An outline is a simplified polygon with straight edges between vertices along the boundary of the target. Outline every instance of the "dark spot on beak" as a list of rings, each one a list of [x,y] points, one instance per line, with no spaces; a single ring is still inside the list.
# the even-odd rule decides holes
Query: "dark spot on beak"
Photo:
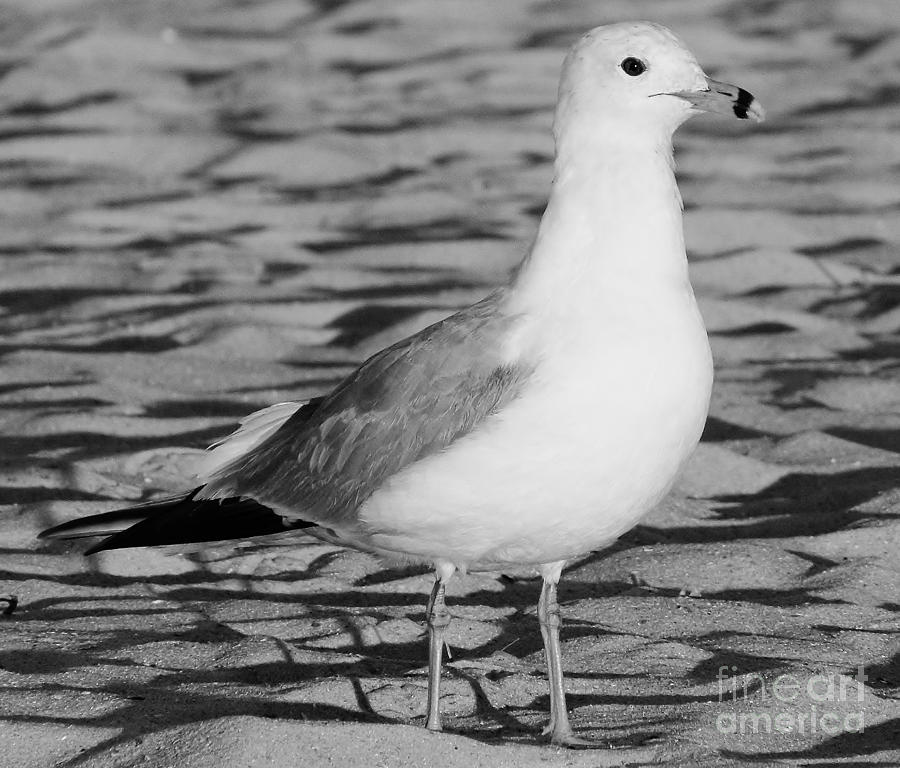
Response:
[[[733,111],[736,116],[741,119],[748,119],[748,110],[755,97],[743,88],[739,88],[736,101],[733,107]]]

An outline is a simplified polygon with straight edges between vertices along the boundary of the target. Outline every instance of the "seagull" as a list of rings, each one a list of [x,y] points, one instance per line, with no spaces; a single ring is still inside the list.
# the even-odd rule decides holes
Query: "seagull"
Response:
[[[708,409],[714,371],[706,332],[689,280],[682,221],[682,204],[674,173],[672,137],[679,125],[699,111],[761,121],[764,111],[748,90],[707,78],[694,56],[670,30],[651,22],[628,22],[594,28],[574,44],[564,61],[553,128],[556,149],[553,186],[532,247],[507,282],[482,300],[373,355],[328,394],[301,402],[280,403],[247,416],[236,431],[201,455],[194,489],[185,495],[71,521],[42,532],[44,538],[106,537],[86,554],[114,548],[230,540],[292,531],[374,554],[390,562],[427,564],[436,574],[426,610],[429,645],[427,729],[441,731],[440,686],[445,631],[450,621],[444,591],[453,574],[533,565],[543,579],[537,612],[548,668],[551,713],[544,734],[554,746],[589,746],[571,727],[565,700],[557,587],[565,562],[613,543],[664,497],[699,441]]]

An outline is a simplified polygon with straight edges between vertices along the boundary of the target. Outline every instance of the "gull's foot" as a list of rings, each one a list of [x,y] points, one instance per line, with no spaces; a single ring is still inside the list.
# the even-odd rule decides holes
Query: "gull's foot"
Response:
[[[572,749],[609,749],[610,745],[608,741],[604,741],[588,739],[577,736],[571,728],[556,728],[552,723],[543,729],[543,735],[549,736],[550,745]]]
[[[597,766],[616,766],[658,762],[662,740],[651,737],[641,744],[631,745],[616,744],[606,740],[589,739],[577,736],[570,727],[554,727],[552,722],[544,730],[544,736],[549,735],[549,741],[552,746],[569,749],[582,750],[606,750],[608,754]]]

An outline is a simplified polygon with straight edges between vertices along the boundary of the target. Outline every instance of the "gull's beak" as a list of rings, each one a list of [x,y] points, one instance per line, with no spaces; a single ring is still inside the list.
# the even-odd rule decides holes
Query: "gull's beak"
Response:
[[[669,94],[686,100],[699,110],[735,116],[741,119],[752,119],[758,122],[762,122],[766,116],[764,110],[754,96],[744,89],[734,85],[707,78],[707,88],[703,90],[689,91],[683,91]]]

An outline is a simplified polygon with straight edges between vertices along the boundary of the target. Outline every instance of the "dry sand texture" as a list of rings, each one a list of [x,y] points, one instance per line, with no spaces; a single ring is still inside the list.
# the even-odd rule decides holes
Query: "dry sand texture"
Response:
[[[616,762],[616,753],[559,753],[536,742],[548,701],[534,607],[539,584],[525,573],[461,578],[451,587],[452,653],[443,705],[451,733],[437,737],[421,730],[425,701],[422,607],[429,576],[382,568],[367,556],[317,544],[215,548],[196,555],[124,550],[84,560],[81,545],[36,543],[34,533],[46,525],[182,486],[190,457],[256,407],[321,392],[371,351],[485,294],[520,256],[534,230],[550,181],[550,117],[563,50],[583,29],[612,20],[647,17],[674,27],[714,75],[754,90],[771,113],[763,127],[701,117],[679,135],[679,162],[694,280],[711,334],[719,374],[704,442],[675,494],[606,556],[577,563],[563,580],[564,648],[575,728],[620,745],[652,740],[653,759],[670,766],[899,764],[898,647],[900,504],[900,184],[900,7],[895,0],[336,1],[318,0],[23,0],[0,5],[0,214],[2,365],[1,590],[19,597],[18,611],[0,621],[0,765],[10,768],[122,766],[592,766]]]

